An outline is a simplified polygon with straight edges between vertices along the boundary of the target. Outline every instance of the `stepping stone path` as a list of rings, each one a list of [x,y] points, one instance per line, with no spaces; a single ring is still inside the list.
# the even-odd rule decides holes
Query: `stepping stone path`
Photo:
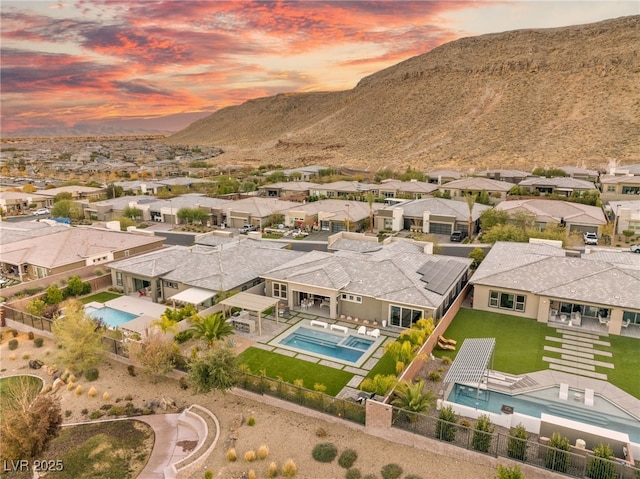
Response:
[[[545,336],[544,352],[557,354],[560,356],[543,356],[543,361],[548,362],[550,369],[607,381],[607,374],[599,371],[606,369],[614,369],[614,365],[607,360],[612,357],[612,352],[608,349],[612,346],[609,341],[600,339],[602,335],[588,332],[577,331],[558,327],[555,332],[561,333],[561,337]]]

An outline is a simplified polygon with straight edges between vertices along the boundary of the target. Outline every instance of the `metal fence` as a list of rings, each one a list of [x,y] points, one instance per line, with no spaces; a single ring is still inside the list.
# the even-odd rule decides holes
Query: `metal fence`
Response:
[[[53,322],[52,319],[32,315],[22,311],[4,306],[3,308],[3,319],[8,319],[16,321],[33,328],[51,333],[52,331],[51,327]]]
[[[558,449],[532,441],[517,438],[506,434],[475,431],[473,427],[447,421],[434,417],[409,411],[394,407],[392,413],[392,427],[453,444],[459,447],[497,457],[504,457],[530,465],[551,470],[572,477],[598,479],[640,479],[640,469],[631,466],[624,462],[612,461],[590,455],[576,453]]]

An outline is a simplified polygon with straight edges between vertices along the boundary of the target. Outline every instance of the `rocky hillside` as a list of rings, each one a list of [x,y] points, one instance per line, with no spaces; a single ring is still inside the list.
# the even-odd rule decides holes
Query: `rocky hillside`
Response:
[[[640,161],[640,15],[591,24],[554,29],[524,30],[459,39],[362,79],[354,89],[340,92],[294,93],[252,100],[241,105],[224,108],[166,139],[171,144],[208,144],[223,148],[226,152],[218,158],[228,164],[280,163],[290,166],[321,163],[330,166],[346,166],[373,171],[385,167],[403,170],[407,168],[458,167],[466,170],[485,167],[526,168],[563,164],[600,166],[613,159],[626,163]]]

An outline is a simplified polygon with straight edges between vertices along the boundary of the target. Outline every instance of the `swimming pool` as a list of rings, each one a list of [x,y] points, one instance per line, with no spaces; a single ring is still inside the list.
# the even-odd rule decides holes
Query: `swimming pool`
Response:
[[[581,395],[583,391],[569,389],[569,400],[559,400],[559,386],[555,386],[513,395],[506,394],[495,391],[483,389],[478,390],[474,387],[455,383],[448,397],[448,401],[489,412],[500,414],[503,405],[512,406],[515,412],[525,415],[540,418],[542,413],[548,414],[628,434],[630,439],[634,442],[640,442],[640,421],[600,395],[594,395],[594,406],[585,406],[583,402],[573,400],[576,394]]]
[[[325,330],[319,330],[301,326],[291,332],[277,341],[277,344],[282,347],[312,353],[318,356],[350,363],[355,363],[359,361],[365,353],[369,351],[375,340],[360,336],[339,334],[335,334]]]
[[[91,306],[87,306],[85,309],[85,313],[95,319],[99,319],[109,327],[114,328],[122,324],[138,317],[139,316],[106,306],[98,308]]]

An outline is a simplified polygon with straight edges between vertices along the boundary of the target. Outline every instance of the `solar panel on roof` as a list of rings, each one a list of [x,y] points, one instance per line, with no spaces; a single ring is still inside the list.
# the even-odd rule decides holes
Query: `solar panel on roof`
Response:
[[[465,264],[454,260],[430,259],[418,269],[417,273],[422,275],[421,281],[425,282],[425,289],[436,293],[442,295],[447,292],[466,268]]]

